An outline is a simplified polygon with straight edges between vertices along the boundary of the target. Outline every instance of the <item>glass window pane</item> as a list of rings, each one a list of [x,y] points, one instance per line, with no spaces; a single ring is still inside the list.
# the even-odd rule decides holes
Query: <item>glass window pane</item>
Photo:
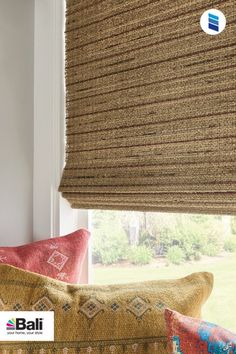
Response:
[[[203,318],[208,321],[216,323],[236,333],[236,324],[234,312],[228,310],[236,307],[236,217],[164,213],[153,213],[106,211],[92,211],[92,255],[93,265],[92,276],[93,282],[98,284],[131,282],[145,280],[175,278],[187,275],[193,272],[204,271],[213,272],[215,279],[214,290],[203,310]]]

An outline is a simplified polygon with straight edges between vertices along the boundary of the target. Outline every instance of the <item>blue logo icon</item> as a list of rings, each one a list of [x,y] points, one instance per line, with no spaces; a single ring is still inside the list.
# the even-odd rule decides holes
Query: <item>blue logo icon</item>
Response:
[[[219,32],[219,16],[215,15],[211,13],[208,13],[208,28],[214,31]]]
[[[217,9],[211,9],[204,11],[200,19],[200,25],[202,29],[206,34],[211,35],[217,35],[219,34],[225,29],[226,25],[226,19],[224,13]]]

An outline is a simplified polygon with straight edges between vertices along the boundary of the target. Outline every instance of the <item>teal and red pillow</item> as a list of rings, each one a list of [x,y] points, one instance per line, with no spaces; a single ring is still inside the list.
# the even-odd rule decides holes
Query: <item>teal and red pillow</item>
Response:
[[[81,229],[62,237],[48,238],[50,239],[35,242],[17,247],[0,247],[0,263],[11,265],[16,267],[63,281],[71,283],[79,283],[82,266],[85,256],[88,244],[89,235],[90,235],[89,231],[85,229]]]
[[[185,316],[175,311],[165,309],[165,316],[167,329],[168,343],[171,354],[209,354],[207,353],[216,354],[236,354],[236,335],[214,324],[197,319]]]

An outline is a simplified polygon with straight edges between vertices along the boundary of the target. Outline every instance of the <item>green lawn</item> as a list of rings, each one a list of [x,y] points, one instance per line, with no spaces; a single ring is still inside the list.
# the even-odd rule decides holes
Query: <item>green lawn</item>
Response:
[[[213,273],[215,278],[214,290],[203,309],[203,318],[211,322],[216,323],[236,333],[236,253],[224,256],[197,262],[193,264],[189,263],[181,266],[157,267],[155,268],[150,266],[136,267],[94,267],[93,276],[93,282],[101,284],[114,283],[120,283],[137,281],[155,279],[176,278],[184,276],[196,271],[208,271]]]

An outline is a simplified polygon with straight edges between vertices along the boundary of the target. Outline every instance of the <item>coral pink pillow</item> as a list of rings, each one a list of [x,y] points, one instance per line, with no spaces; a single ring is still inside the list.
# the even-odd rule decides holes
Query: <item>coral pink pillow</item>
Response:
[[[40,241],[17,247],[0,247],[0,262],[47,276],[64,281],[72,283],[78,283],[80,280],[80,274],[82,265],[86,252],[88,243],[89,233],[86,229],[81,229],[66,236],[53,238],[46,240]]]
[[[168,343],[171,354],[206,354],[210,353],[215,354],[236,354],[236,335],[216,325],[197,319],[185,316],[177,312],[166,309],[165,314],[166,323],[167,327]]]

